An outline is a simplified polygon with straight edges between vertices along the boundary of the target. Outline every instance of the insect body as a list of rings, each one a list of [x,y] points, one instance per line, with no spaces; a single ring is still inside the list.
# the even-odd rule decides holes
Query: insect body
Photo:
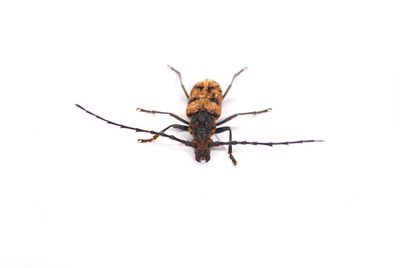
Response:
[[[322,140],[306,140],[283,142],[260,142],[232,141],[232,132],[230,126],[217,127],[240,115],[257,114],[271,112],[270,108],[259,111],[241,113],[237,113],[217,122],[221,114],[222,102],[229,91],[235,78],[247,68],[244,68],[234,75],[229,86],[223,94],[219,84],[212,80],[206,79],[195,84],[189,96],[182,82],[181,73],[169,65],[170,69],[177,73],[181,86],[188,101],[188,105],[186,110],[186,114],[189,119],[189,122],[172,113],[149,110],[138,108],[137,111],[155,114],[168,114],[186,125],[174,124],[169,126],[159,132],[132,127],[112,122],[97,115],[76,104],[76,106],[90,114],[110,124],[140,132],[145,132],[155,135],[151,138],[147,139],[139,139],[139,143],[151,142],[155,140],[160,136],[166,137],[184,144],[185,145],[194,148],[195,156],[196,160],[200,162],[208,162],[210,159],[210,148],[228,144],[228,154],[234,165],[238,164],[232,154],[232,145],[265,145],[269,146],[313,142],[322,142]],[[193,141],[186,141],[164,133],[171,127],[190,132],[193,137]],[[229,131],[229,142],[214,142],[211,138],[212,134],[217,134],[225,131]]]
[[[212,80],[206,79],[205,80],[198,82],[193,88],[189,97],[188,105],[186,110],[186,114],[189,118],[202,109],[205,109],[209,113],[218,119],[221,115],[222,99],[222,91],[220,85],[216,82]]]
[[[188,105],[186,110],[186,114],[189,119],[189,127],[188,127],[190,134],[195,138],[192,142],[195,146],[195,156],[197,161],[209,161],[210,157],[210,151],[209,146],[213,141],[210,139],[211,135],[215,133],[216,129],[216,120],[220,117],[222,102],[222,91],[220,85],[214,81],[206,79],[196,84],[193,88],[190,95]]]

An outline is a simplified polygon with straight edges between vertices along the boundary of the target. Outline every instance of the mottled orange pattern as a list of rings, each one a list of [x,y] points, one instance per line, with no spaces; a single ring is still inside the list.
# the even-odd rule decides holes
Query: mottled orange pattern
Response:
[[[220,117],[221,113],[222,99],[222,91],[220,85],[216,82],[212,80],[206,79],[199,82],[195,84],[195,85],[192,89],[189,99],[189,103],[187,107],[186,112],[187,116],[189,117],[200,110],[203,109],[214,116],[216,119]]]

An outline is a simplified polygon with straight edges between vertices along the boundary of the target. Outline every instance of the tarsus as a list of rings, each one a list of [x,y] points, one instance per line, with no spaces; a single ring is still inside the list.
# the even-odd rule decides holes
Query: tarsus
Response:
[[[131,129],[129,130],[134,130],[137,132],[142,132],[149,133],[154,135],[158,135],[169,138],[176,141],[184,144],[187,146],[194,147],[194,146],[190,141],[186,141],[178,138],[172,135],[165,134],[165,133],[148,130],[132,127],[116,123],[106,119],[100,116],[95,114],[84,108],[78,104],[75,104],[77,107],[83,110],[93,116],[112,125],[119,126],[120,128]]]

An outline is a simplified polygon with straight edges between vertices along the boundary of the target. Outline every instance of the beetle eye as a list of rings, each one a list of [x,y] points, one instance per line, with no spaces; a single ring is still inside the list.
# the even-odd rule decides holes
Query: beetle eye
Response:
[[[197,144],[198,144],[198,141],[197,140],[193,140],[192,143]]]
[[[213,141],[214,140],[208,139],[206,143],[209,144],[207,143],[212,143]]]

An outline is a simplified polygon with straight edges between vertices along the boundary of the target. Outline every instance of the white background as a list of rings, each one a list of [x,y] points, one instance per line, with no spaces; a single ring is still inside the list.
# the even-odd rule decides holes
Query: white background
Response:
[[[400,267],[400,235],[399,155],[400,113],[400,8],[398,1],[175,1],[2,1],[0,5],[0,112],[1,116],[0,151],[0,267],[298,267]],[[108,125],[76,108],[75,103],[116,122],[157,131],[177,121],[166,115],[152,115],[136,112],[137,107],[173,112],[185,117],[186,101],[175,74],[165,67],[168,63],[180,70],[187,89],[203,78],[215,79],[225,89],[233,74],[246,65],[250,67],[236,81],[224,102],[222,118],[234,113],[273,108],[271,113],[237,118],[229,122],[235,140],[282,141],[305,139],[325,139],[325,143],[308,144],[276,147],[236,146],[233,151],[239,165],[234,168],[228,157],[226,146],[212,151],[211,160],[206,164],[196,163],[192,149],[162,137],[152,144],[138,144],[136,139],[150,136]],[[171,129],[170,134],[190,140],[188,133]],[[225,132],[213,140],[228,140]]]

